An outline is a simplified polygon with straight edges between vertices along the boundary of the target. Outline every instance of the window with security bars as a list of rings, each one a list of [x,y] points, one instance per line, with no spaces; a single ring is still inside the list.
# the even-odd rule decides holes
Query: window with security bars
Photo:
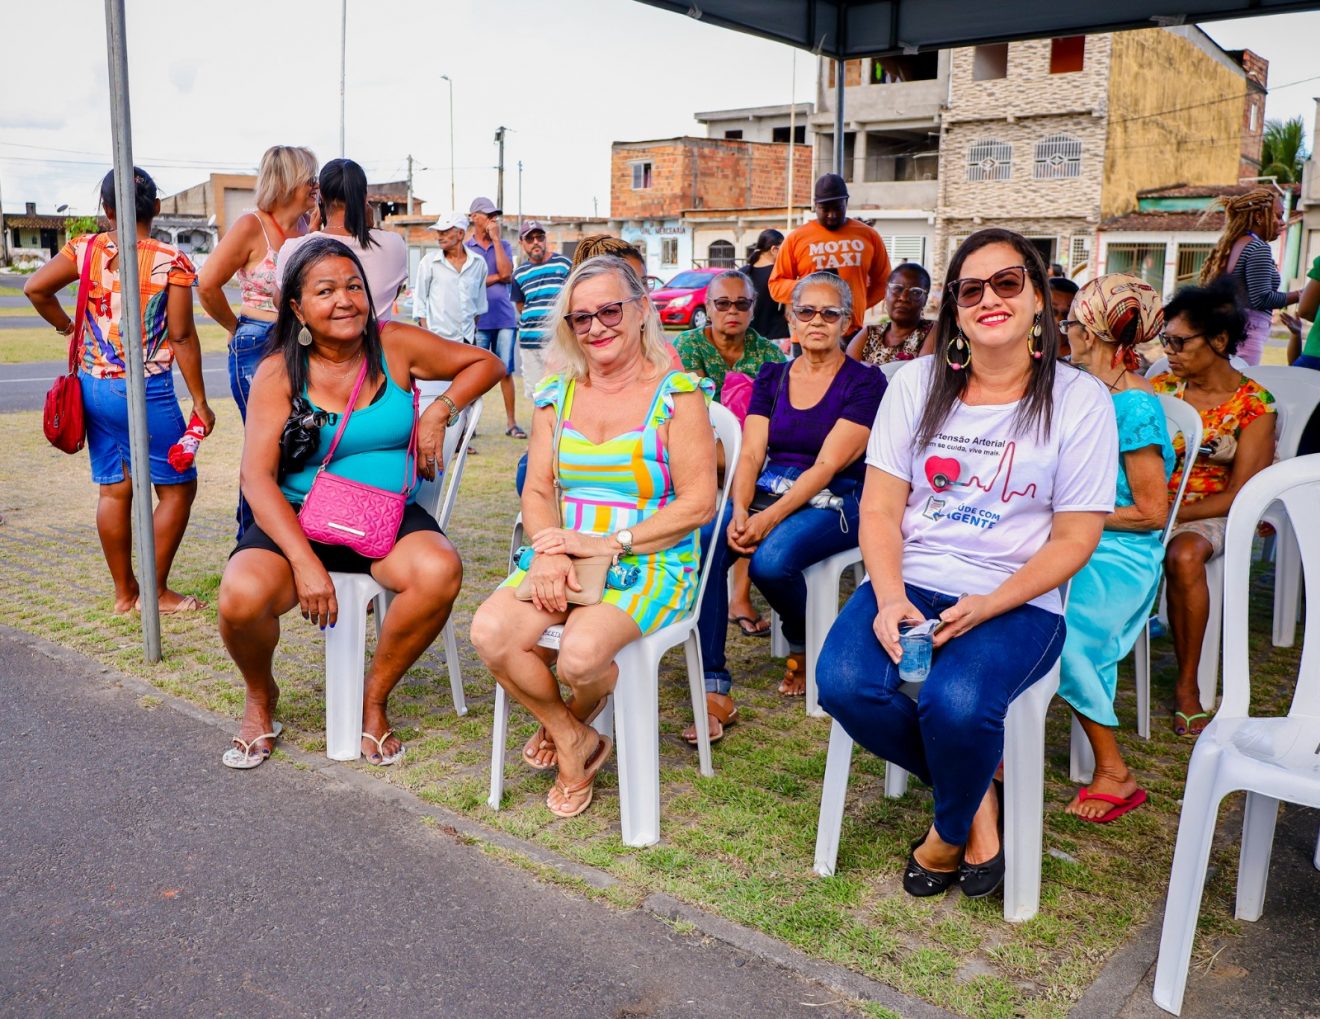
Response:
[[[901,263],[906,262],[925,263],[925,237],[918,235],[882,235],[882,239],[888,252],[892,266],[896,267]]]
[[[1037,143],[1034,149],[1034,170],[1033,175],[1035,179],[1051,179],[1074,178],[1080,176],[1082,143],[1076,137],[1060,134],[1050,136]]]
[[[715,240],[708,247],[708,266],[712,268],[735,268],[735,252],[734,245],[726,240]]]
[[[1212,251],[1214,246],[1210,244],[1181,244],[1177,250],[1175,286],[1180,287],[1199,282],[1200,273],[1204,263]]]
[[[1163,294],[1166,251],[1166,245],[1146,243],[1117,243],[1108,245],[1106,252],[1106,273],[1130,273],[1138,276],[1158,291]]]
[[[973,182],[1007,180],[1011,179],[1012,153],[1011,144],[995,140],[978,140],[970,146],[968,151],[967,180]]]
[[[652,185],[652,175],[653,165],[649,160],[631,163],[632,190],[650,189]]]
[[[1080,268],[1089,264],[1091,256],[1091,238],[1086,235],[1072,236],[1069,251],[1068,269],[1074,273]]]
[[[668,266],[676,265],[678,262],[678,239],[674,237],[662,237],[660,247],[662,264]]]

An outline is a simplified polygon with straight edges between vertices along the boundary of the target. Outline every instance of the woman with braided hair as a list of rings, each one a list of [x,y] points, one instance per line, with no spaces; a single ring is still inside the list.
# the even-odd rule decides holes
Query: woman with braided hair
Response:
[[[1111,393],[1117,426],[1119,456],[1115,508],[1106,518],[1100,542],[1084,568],[1074,576],[1066,615],[1067,633],[1061,657],[1060,695],[1073,708],[1093,748],[1096,765],[1090,785],[1079,790],[1066,811],[1090,822],[1110,822],[1147,799],[1124,763],[1112,730],[1118,723],[1113,707],[1118,665],[1138,637],[1150,611],[1162,572],[1163,550],[1160,533],[1168,511],[1168,482],[1175,460],[1162,409],[1151,385],[1139,374],[1135,346],[1156,339],[1164,322],[1159,293],[1134,274],[1109,274],[1082,286],[1062,327],[1071,346],[1071,364],[1103,381]]]
[[[1280,291],[1281,279],[1270,245],[1281,233],[1283,210],[1280,196],[1270,188],[1258,187],[1240,195],[1222,197],[1216,201],[1224,210],[1226,217],[1225,227],[1216,246],[1202,266],[1200,281],[1203,286],[1220,276],[1232,276],[1242,289],[1247,316],[1247,336],[1238,354],[1251,365],[1259,365],[1270,330],[1272,312],[1298,302],[1300,291]]]

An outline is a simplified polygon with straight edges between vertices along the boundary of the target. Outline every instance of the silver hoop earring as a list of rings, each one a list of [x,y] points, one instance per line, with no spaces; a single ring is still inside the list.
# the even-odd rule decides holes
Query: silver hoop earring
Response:
[[[304,323],[297,334],[297,341],[300,346],[307,347],[311,345],[313,341],[312,336]]]

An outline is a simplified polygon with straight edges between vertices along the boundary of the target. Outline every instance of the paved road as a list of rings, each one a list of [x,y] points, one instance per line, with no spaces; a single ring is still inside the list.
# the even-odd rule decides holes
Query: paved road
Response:
[[[385,801],[277,760],[245,774],[218,765],[223,739],[214,727],[165,707],[149,710],[89,665],[52,660],[0,635],[0,680],[8,723],[0,728],[0,842],[5,846],[0,888],[4,911],[0,975],[5,1015],[344,1016],[833,1016],[846,1015],[838,995],[721,943],[678,934],[647,913],[619,912],[548,885],[420,823],[416,817]]]
[[[0,365],[0,413],[27,410],[41,409],[47,391],[56,375],[66,370],[64,362],[39,362],[13,365]],[[203,374],[209,400],[228,398],[230,394],[228,381],[227,354],[217,353],[203,355]],[[189,399],[181,373],[174,371],[176,392],[182,401]]]

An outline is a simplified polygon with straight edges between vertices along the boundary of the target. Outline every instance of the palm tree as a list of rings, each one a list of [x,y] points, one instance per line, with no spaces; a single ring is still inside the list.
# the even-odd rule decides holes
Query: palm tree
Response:
[[[1303,119],[1299,116],[1286,121],[1266,120],[1262,146],[1260,176],[1276,176],[1279,183],[1295,183],[1301,180],[1303,163],[1308,159],[1309,153],[1306,148]]]

